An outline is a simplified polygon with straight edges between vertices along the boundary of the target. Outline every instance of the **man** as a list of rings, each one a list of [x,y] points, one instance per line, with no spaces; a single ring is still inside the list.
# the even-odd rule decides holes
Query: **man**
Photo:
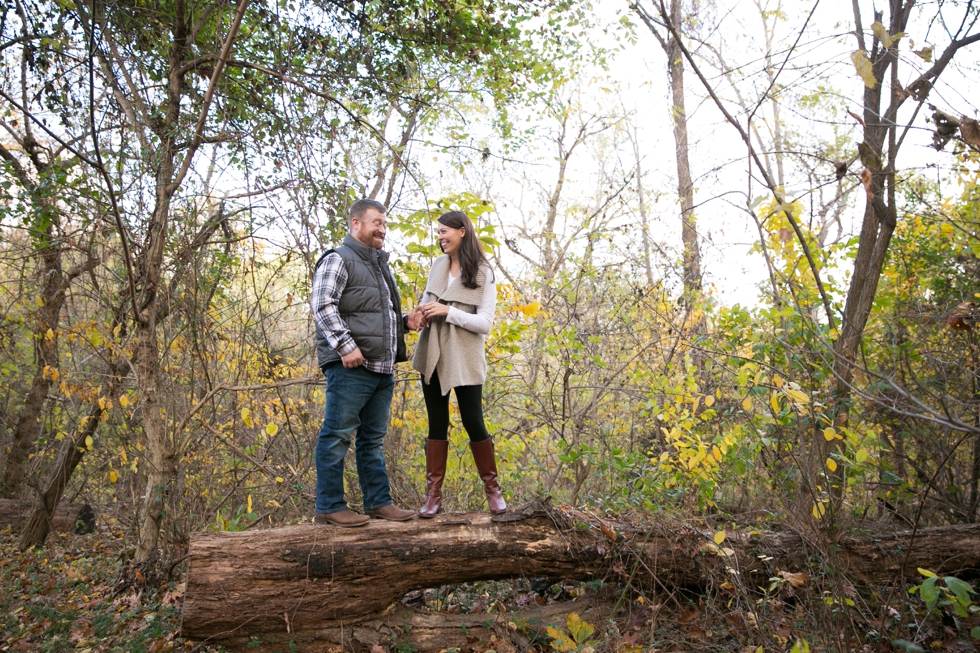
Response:
[[[379,202],[363,198],[352,205],[349,215],[349,233],[341,247],[329,251],[318,261],[314,276],[310,303],[316,327],[316,346],[319,366],[326,376],[325,415],[316,446],[315,459],[317,474],[315,523],[351,527],[362,526],[374,518],[402,521],[415,517],[414,511],[400,509],[392,503],[382,446],[387,427],[393,393],[395,363],[407,360],[404,332],[406,327],[416,328],[414,321],[401,314],[401,303],[394,279],[388,267],[388,255],[382,248],[386,234],[386,207]],[[355,458],[366,515],[349,510],[344,497],[344,460],[355,429]]]

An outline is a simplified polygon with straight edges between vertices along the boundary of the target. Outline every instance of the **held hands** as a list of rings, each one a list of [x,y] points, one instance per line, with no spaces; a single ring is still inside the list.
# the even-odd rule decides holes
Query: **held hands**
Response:
[[[423,319],[420,311],[420,307],[416,307],[407,317],[407,326],[410,330],[419,331],[426,325]]]
[[[410,328],[416,328],[416,330],[429,326],[433,318],[445,318],[449,313],[450,306],[437,302],[429,302],[415,308],[409,318],[409,324]],[[413,327],[413,319],[416,327]]]

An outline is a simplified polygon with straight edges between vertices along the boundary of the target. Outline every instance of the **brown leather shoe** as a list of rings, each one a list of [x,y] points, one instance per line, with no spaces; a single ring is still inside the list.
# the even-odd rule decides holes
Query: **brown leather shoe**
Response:
[[[507,507],[497,480],[498,474],[492,437],[479,442],[469,442],[479,475],[483,483],[491,514],[500,514],[507,511]]]
[[[314,513],[314,524],[321,525],[334,525],[342,527],[355,527],[362,526],[370,522],[370,517],[352,511],[347,509],[336,512],[323,514],[324,513]]]
[[[414,511],[401,509],[391,504],[380,508],[366,511],[366,515],[368,515],[372,518],[394,521],[406,521],[415,517],[416,513]]]
[[[418,511],[419,516],[427,519],[433,517],[441,511],[441,504],[442,496],[441,489],[446,472],[449,444],[448,440],[441,440],[427,439],[425,444],[427,491],[425,504]]]

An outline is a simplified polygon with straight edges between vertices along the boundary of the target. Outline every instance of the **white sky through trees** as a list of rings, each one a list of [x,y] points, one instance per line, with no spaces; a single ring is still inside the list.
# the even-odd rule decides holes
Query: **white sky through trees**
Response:
[[[850,3],[753,2],[702,3],[687,44],[696,55],[703,73],[744,126],[746,117],[737,100],[754,105],[768,88],[762,15],[765,10],[772,32],[772,63],[782,68],[777,77],[780,116],[786,135],[786,191],[806,205],[801,221],[808,224],[813,184],[824,184],[824,201],[833,195],[836,185],[833,160],[822,160],[821,144],[837,141],[838,155],[856,152],[861,127],[848,111],[860,115],[863,85],[850,58],[857,48]],[[653,240],[658,247],[657,257],[670,260],[674,287],[679,287],[680,236],[668,83],[663,51],[645,25],[622,2],[596,2],[597,25],[590,30],[591,42],[613,50],[606,68],[584,64],[561,91],[586,116],[602,116],[619,125],[591,139],[570,157],[568,182],[563,190],[564,213],[574,223],[576,209],[595,204],[600,167],[624,177],[635,167],[631,143],[619,131],[633,125],[638,136]],[[762,255],[750,251],[759,234],[745,210],[746,203],[767,193],[759,177],[748,180],[746,148],[721,114],[690,67],[684,63],[692,170],[706,290],[725,304],[754,304],[767,277]],[[429,198],[464,190],[491,197],[498,209],[495,219],[505,226],[541,222],[557,173],[554,141],[559,125],[538,106],[518,112],[517,127],[533,132],[522,147],[505,153],[475,112],[466,116],[467,139],[457,142],[463,148],[423,156],[422,168],[431,183]],[[939,183],[945,197],[959,194],[949,174],[954,163],[951,144],[941,153],[932,148],[931,109],[921,108],[898,156],[901,176],[920,175]],[[928,102],[954,115],[977,116],[979,46],[962,49],[929,96]],[[936,5],[921,6],[899,45],[906,84],[928,66],[910,51],[934,45],[937,52],[949,41],[944,26],[935,19]],[[635,194],[626,193],[613,221],[611,233],[619,250],[641,246]],[[863,212],[864,193],[852,192],[841,218],[842,240],[852,236]],[[763,101],[753,122],[768,145],[771,106]],[[875,12],[872,3],[860,3],[869,41]],[[844,183],[855,184],[862,164],[853,162]],[[520,262],[501,247],[502,261],[520,268]],[[899,117],[907,122],[915,104],[907,102]],[[732,85],[720,71],[719,58],[727,64]],[[485,146],[493,154],[485,163],[478,154]],[[452,140],[435,134],[430,142],[441,145]],[[813,166],[812,179],[808,179],[799,162]],[[625,17],[633,25],[630,31],[619,21]],[[835,226],[828,238],[839,238]],[[953,18],[957,8],[945,7]]]

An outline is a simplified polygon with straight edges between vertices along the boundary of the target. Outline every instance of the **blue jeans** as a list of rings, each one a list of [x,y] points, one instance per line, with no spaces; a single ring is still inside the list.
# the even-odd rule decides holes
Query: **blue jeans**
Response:
[[[390,489],[383,453],[382,442],[386,433],[394,387],[394,375],[371,372],[361,367],[347,369],[339,362],[326,368],[326,394],[324,420],[319,434],[315,452],[315,461],[317,474],[315,511],[323,515],[348,509],[344,496],[344,460],[350,445],[352,435],[356,429],[355,448],[356,465],[365,510],[377,509],[391,504]]]

